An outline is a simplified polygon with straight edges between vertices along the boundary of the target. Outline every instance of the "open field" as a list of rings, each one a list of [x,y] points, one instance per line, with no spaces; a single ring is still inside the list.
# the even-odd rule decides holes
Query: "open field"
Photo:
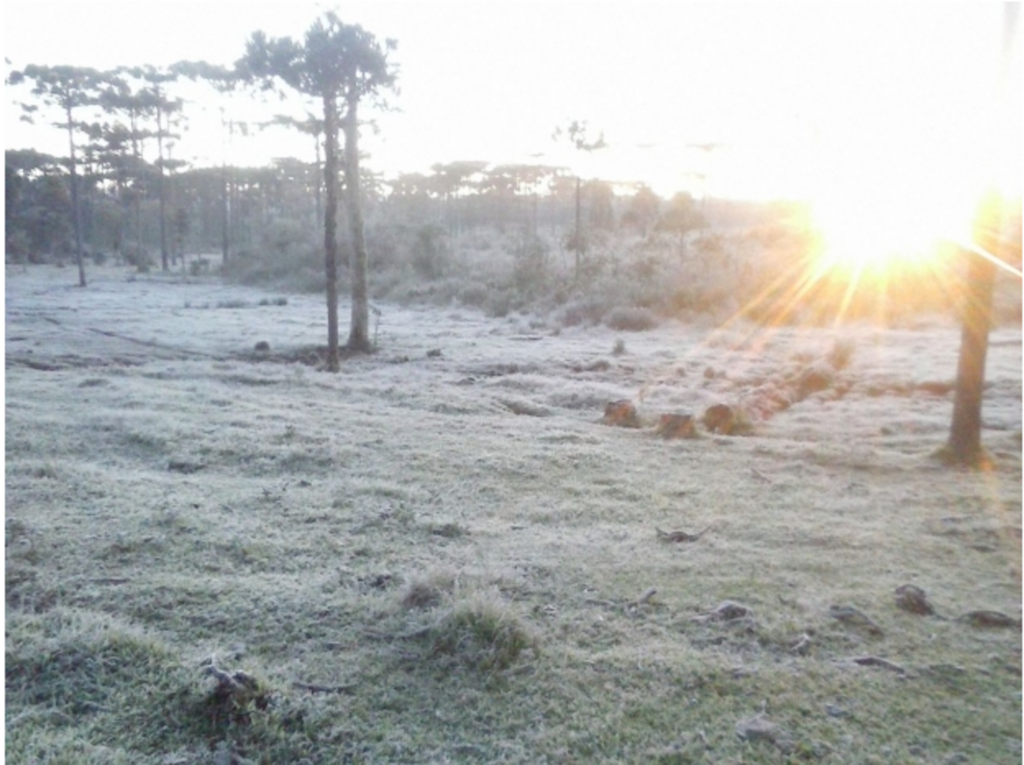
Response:
[[[336,376],[303,363],[325,336],[322,300],[201,281],[192,284],[95,268],[88,289],[72,288],[73,271],[36,267],[6,272],[6,752],[11,763],[657,762],[1012,763],[1021,759],[1021,327],[993,331],[984,417],[995,470],[984,474],[945,470],[930,455],[946,440],[959,339],[955,325],[935,319],[907,329],[766,329],[669,324],[641,334],[580,327],[557,330],[525,315],[491,320],[471,309],[410,309],[382,304],[374,356],[346,360]],[[751,436],[665,441],[652,431],[600,425],[606,401],[631,398],[648,426],[669,411],[699,413],[716,402],[750,411]],[[905,583],[923,587],[937,614],[920,616],[897,608],[894,590]],[[694,541],[667,542],[656,530],[706,532]]]

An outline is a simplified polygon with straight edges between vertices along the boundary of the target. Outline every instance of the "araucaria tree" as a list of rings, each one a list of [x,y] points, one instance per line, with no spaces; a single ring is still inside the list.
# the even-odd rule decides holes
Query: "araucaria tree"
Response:
[[[32,93],[46,105],[60,110],[62,120],[54,125],[67,131],[69,146],[68,165],[69,169],[74,233],[80,286],[86,287],[86,278],[83,259],[82,216],[75,135],[82,122],[76,119],[76,112],[82,108],[95,105],[99,89],[103,83],[103,75],[94,69],[70,66],[50,66],[28,65],[24,71],[10,73],[9,82],[15,85],[29,79],[33,84]],[[37,107],[26,104],[25,111],[31,114]]]
[[[326,285],[328,312],[328,345],[327,368],[336,372],[339,367],[337,304],[337,254],[338,144],[339,128],[344,130],[345,146],[343,153],[346,201],[351,243],[352,314],[348,350],[354,352],[370,352],[367,280],[367,258],[360,193],[358,108],[363,99],[394,87],[397,74],[387,57],[396,44],[391,39],[381,43],[361,26],[344,24],[334,13],[328,12],[308,29],[302,43],[289,38],[268,38],[263,32],[256,32],[249,39],[245,55],[236,65],[241,77],[269,88],[280,82],[301,93],[322,101],[325,143],[324,164],[326,199],[324,227]]]
[[[556,127],[552,137],[556,141],[562,141],[564,136],[577,151],[590,153],[607,147],[603,132],[594,140],[588,140],[588,122],[573,120],[566,128]],[[573,237],[571,241],[571,249],[576,253],[575,272],[576,280],[580,278],[581,254],[585,254],[587,249],[587,239],[581,230],[581,177],[577,171],[576,176],[575,207],[575,224]]]

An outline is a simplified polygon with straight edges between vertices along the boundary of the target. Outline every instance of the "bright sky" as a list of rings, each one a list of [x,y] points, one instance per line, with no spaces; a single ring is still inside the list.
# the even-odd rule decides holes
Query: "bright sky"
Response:
[[[580,164],[580,172],[613,180],[644,180],[664,195],[683,187],[717,196],[825,198],[840,187],[844,205],[859,195],[883,194],[893,202],[946,189],[935,209],[952,208],[997,174],[1019,191],[1021,170],[1020,45],[1010,71],[1011,107],[996,107],[1004,22],[1003,4],[983,1],[919,4],[889,3],[575,2],[373,2],[349,1],[338,7],[342,20],[398,40],[401,94],[391,99],[399,111],[378,115],[379,135],[366,130],[363,148],[371,153],[369,168],[387,173],[428,170],[432,163],[459,160]],[[241,55],[250,32],[298,36],[327,5],[297,1],[272,3],[190,2],[7,1],[3,5],[7,71],[33,63],[106,67],[200,59],[228,65]],[[192,127],[175,156],[218,164],[225,152],[215,103],[202,119],[198,104],[190,108]],[[278,154],[313,155],[309,141],[274,129],[257,138],[237,139],[231,150],[236,161],[259,164]],[[6,147],[64,151],[56,129],[20,125],[11,103],[24,89],[7,88]],[[582,119],[605,133],[610,149],[581,159],[550,141],[555,126]],[[302,112],[297,103],[263,107],[272,111]],[[708,152],[691,146],[705,142],[722,145]]]

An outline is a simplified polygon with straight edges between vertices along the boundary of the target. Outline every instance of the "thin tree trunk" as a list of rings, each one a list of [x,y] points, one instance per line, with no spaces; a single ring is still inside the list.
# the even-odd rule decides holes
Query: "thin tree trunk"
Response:
[[[315,133],[314,136],[315,150],[316,170],[314,174],[314,179],[315,185],[314,190],[316,210],[316,224],[318,229],[323,223],[323,214],[322,185],[320,179],[320,174],[322,165],[320,143],[320,135]]]
[[[339,370],[339,351],[337,273],[337,199],[338,119],[336,98],[332,96],[324,96],[325,151],[324,170],[326,201],[324,232],[326,286],[328,318],[328,350],[326,363],[328,371],[335,372]]]
[[[575,200],[575,219],[574,246],[575,252],[575,278],[578,282],[580,277],[582,243],[581,234],[581,180],[578,175],[576,179]]]
[[[165,182],[164,167],[162,111],[158,106],[157,113],[158,171],[158,191],[159,223],[161,254],[161,268],[164,272],[169,271],[165,208]]]
[[[222,176],[221,180],[222,190],[222,262],[225,266],[229,261],[230,239],[230,193],[227,164],[225,160],[222,166]]]
[[[361,205],[358,138],[357,98],[349,95],[344,123],[345,140],[344,165],[347,209],[352,249],[351,266],[352,315],[348,347],[350,351],[368,352],[372,350],[369,338],[367,268],[367,254]]]
[[[964,253],[969,259],[966,277],[966,284],[961,311],[962,329],[953,414],[948,445],[948,453],[951,461],[961,465],[982,466],[986,460],[981,441],[983,392],[989,333],[992,322],[992,304],[996,266],[993,262],[974,253]],[[977,245],[986,251],[997,255],[1001,220],[998,212],[1000,200],[990,197],[984,204],[975,227],[974,239]]]
[[[134,259],[136,267],[143,264],[142,249],[141,196],[142,162],[138,134],[136,113],[133,108],[130,116],[132,135],[132,148],[135,161],[135,183],[132,198],[135,228],[135,250]]]
[[[79,275],[79,287],[86,287],[86,277],[84,267],[81,209],[76,156],[73,129],[72,112],[69,106],[66,111],[70,153],[70,174],[73,215],[73,225],[76,247],[76,259]]]

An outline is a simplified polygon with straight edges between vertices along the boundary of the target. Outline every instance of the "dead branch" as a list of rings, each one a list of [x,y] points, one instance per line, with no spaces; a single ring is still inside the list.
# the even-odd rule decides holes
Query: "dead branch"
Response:
[[[674,531],[666,532],[655,527],[657,538],[665,542],[673,543],[686,542],[693,542],[699,540],[712,526],[708,526],[700,532],[693,534],[682,531]]]
[[[295,687],[314,693],[346,693],[351,691],[356,688],[358,684],[351,684],[332,686],[328,686],[302,682],[297,680],[292,683]]]
[[[840,660],[840,662],[847,662],[856,664],[860,666],[875,666],[905,675],[907,674],[906,669],[901,666],[883,658],[871,655],[852,657]]]
[[[657,589],[653,587],[647,590],[639,599],[629,604],[626,608],[635,608],[650,601],[653,596],[657,594]]]

